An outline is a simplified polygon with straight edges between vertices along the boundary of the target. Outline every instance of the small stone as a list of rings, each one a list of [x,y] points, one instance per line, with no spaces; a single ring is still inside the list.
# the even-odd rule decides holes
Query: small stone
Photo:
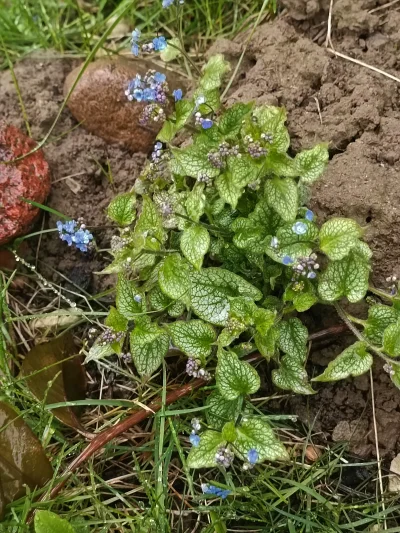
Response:
[[[390,467],[390,471],[388,488],[389,492],[393,492],[400,493],[400,454],[398,454],[392,461]]]
[[[144,76],[148,70],[155,66],[144,60],[132,60],[120,58],[102,58],[89,64],[70,97],[67,104],[71,112],[78,121],[82,122],[82,126],[92,133],[111,143],[121,143],[134,152],[148,152],[153,146],[158,132],[162,126],[162,120],[155,123],[151,120],[145,127],[139,124],[140,117],[146,104],[128,100],[125,94],[129,82],[138,74]],[[171,94],[174,89],[183,87],[184,83],[170,72],[165,71],[157,66],[158,71],[167,75],[167,79]],[[80,72],[81,65],[68,74],[64,87],[64,95],[67,94]]]
[[[0,164],[0,244],[5,244],[18,236],[27,232],[32,225],[38,213],[39,209],[21,200],[21,196],[39,203],[44,203],[50,191],[51,181],[49,168],[42,151],[39,150],[13,164]],[[37,146],[36,142],[27,136],[20,130],[13,126],[8,126],[0,122],[0,161],[11,161],[31,151]]]

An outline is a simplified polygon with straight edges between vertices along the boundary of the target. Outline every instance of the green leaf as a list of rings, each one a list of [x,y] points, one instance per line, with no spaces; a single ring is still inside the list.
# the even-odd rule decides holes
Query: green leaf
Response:
[[[279,333],[276,328],[272,328],[264,334],[257,332],[255,333],[254,340],[257,348],[263,356],[268,360],[273,357],[274,357],[277,343],[279,337]]]
[[[168,43],[166,48],[160,52],[160,56],[161,60],[165,62],[169,62],[175,59],[181,55],[182,54],[180,50],[181,46],[180,42],[178,37],[175,37],[168,40]]]
[[[44,510],[37,510],[34,521],[35,529],[35,533],[76,533],[76,531],[72,525],[52,512]]]
[[[383,343],[383,333],[388,326],[397,322],[398,318],[400,317],[398,311],[392,307],[380,304],[377,304],[370,307],[368,311],[368,318],[364,327],[364,334],[374,345],[381,346]]]
[[[308,382],[308,375],[304,368],[304,363],[295,356],[293,355],[285,355],[280,361],[279,369],[272,370],[272,382],[278,387],[284,390],[290,390],[298,394],[314,394],[315,392]]]
[[[157,370],[161,364],[169,348],[169,336],[163,329],[148,320],[143,320],[137,323],[135,328],[131,333],[130,340],[131,352],[136,368],[140,375],[149,376]]]
[[[254,321],[255,327],[257,332],[264,336],[267,334],[270,329],[274,324],[276,316],[276,312],[266,309],[261,308],[257,308],[257,309],[254,313]]]
[[[171,120],[166,120],[163,125],[157,136],[157,139],[162,142],[167,143],[171,142],[175,136],[178,130],[176,123]]]
[[[315,182],[322,174],[329,160],[328,143],[320,143],[309,150],[305,150],[297,154],[294,161],[296,170],[302,181],[308,184]]]
[[[253,104],[251,103],[246,104],[240,103],[236,103],[225,112],[222,116],[218,124],[219,130],[225,137],[234,137],[239,134],[242,127],[242,122],[245,116],[252,110]]]
[[[163,293],[174,300],[188,300],[190,293],[190,269],[188,263],[178,254],[168,255],[159,271],[159,284]]]
[[[370,266],[363,257],[353,252],[351,252],[348,256],[339,261],[331,261],[328,265],[327,269],[322,274],[319,279],[318,291],[321,298],[327,301],[334,301],[345,295],[350,302],[354,303],[361,300],[365,295],[368,289],[368,282],[370,270]]]
[[[111,202],[108,207],[107,213],[108,217],[114,221],[121,226],[126,226],[132,224],[136,217],[135,207],[136,201],[136,197],[135,193],[131,192],[116,196]]]
[[[206,197],[204,191],[205,184],[197,181],[193,188],[188,194],[185,205],[188,215],[194,222],[198,222],[201,216],[203,215],[206,201]]]
[[[276,175],[282,177],[297,177],[298,173],[295,166],[294,160],[285,153],[281,153],[273,151],[269,151],[266,160],[264,164],[263,169],[271,171]]]
[[[362,235],[362,229],[354,220],[343,218],[333,218],[322,225],[320,232],[320,249],[332,260],[339,260],[347,256],[353,247],[357,244],[358,240]]]
[[[252,285],[239,276],[225,269],[212,267],[214,268],[203,269],[199,272],[193,272],[191,276],[191,304],[194,312],[202,319],[217,325],[224,326],[229,316],[230,306],[230,299],[239,296],[244,296],[256,300],[261,299],[262,293]]]
[[[114,354],[116,351],[111,344],[102,345],[99,341],[100,340],[96,340],[96,341],[91,347],[85,359],[85,364],[91,361],[97,361]]]
[[[337,381],[351,376],[354,377],[362,375],[369,370],[373,363],[373,358],[366,350],[366,343],[362,342],[356,342],[351,346],[344,350],[341,354],[328,364],[328,366],[323,373],[312,380],[312,381],[325,382]]]
[[[256,370],[248,363],[240,360],[234,352],[222,352],[218,359],[216,374],[216,384],[222,396],[227,400],[233,400],[242,395],[254,394],[260,387],[260,378]]]
[[[275,151],[281,153],[286,153],[290,145],[290,138],[285,124],[286,118],[286,109],[272,106],[263,105],[255,108],[252,115],[257,119],[258,125],[264,133],[272,134],[273,137],[271,147]]]
[[[216,390],[210,394],[206,401],[206,406],[208,407],[206,414],[208,425],[212,428],[220,431],[227,422],[236,420],[239,414],[239,404],[237,399],[231,400],[227,400],[220,394],[218,390]]]
[[[220,446],[226,442],[223,439],[221,432],[208,430],[201,434],[199,445],[196,447],[192,447],[187,458],[187,464],[188,468],[208,468],[216,466],[215,456]]]
[[[160,243],[162,243],[164,239],[164,232],[161,215],[152,200],[147,196],[143,196],[142,210],[135,227],[135,235],[140,236],[146,235],[146,246],[150,238],[154,238]]]
[[[231,421],[226,423],[225,423],[222,429],[222,435],[223,439],[229,443],[233,443],[236,440],[237,434],[235,423],[235,422]]]
[[[170,298],[163,293],[159,287],[154,287],[149,294],[149,301],[152,309],[156,311],[161,311],[167,309],[172,302]]]
[[[40,442],[18,412],[5,402],[0,402],[0,424],[1,428],[0,437],[0,517],[2,517],[6,504],[26,495],[26,485],[32,491],[37,487],[42,487],[53,477],[53,471],[50,463]]]
[[[275,178],[271,179],[268,179],[265,184],[265,197],[268,204],[271,207],[280,215],[284,221],[294,221],[297,214],[299,200],[298,199],[298,189],[296,184],[293,179],[289,178],[279,179],[281,178]]]
[[[48,342],[36,345],[28,352],[23,361],[20,376],[38,401],[46,405],[84,399],[86,395],[86,376],[81,357],[70,332],[67,332],[61,336],[55,338]],[[59,420],[68,426],[79,430],[83,429],[79,419],[79,412],[71,407],[61,407],[51,411],[53,415]]]
[[[187,355],[194,358],[199,358],[204,362],[207,356],[211,353],[212,345],[216,339],[216,335],[215,331],[211,325],[207,324],[200,320],[191,320],[189,321],[177,321],[168,325],[168,329],[171,335],[174,344]]]
[[[258,453],[258,462],[262,462],[266,460],[271,461],[287,461],[289,456],[284,446],[275,435],[269,424],[259,418],[252,418],[243,422],[237,429],[237,437],[234,444],[234,451],[242,461],[247,459],[247,454],[251,449],[255,449]]]
[[[297,312],[304,312],[308,310],[315,304],[319,301],[316,295],[310,292],[299,292],[293,299],[293,304]]]
[[[307,355],[307,347],[308,333],[307,329],[298,318],[292,318],[281,322],[278,324],[279,336],[279,348],[287,354],[304,363]]]
[[[177,318],[181,316],[184,312],[186,308],[185,304],[184,303],[179,301],[175,301],[172,305],[169,306],[168,310],[168,314],[172,317]]]
[[[199,147],[194,145],[188,146],[190,147],[180,149],[178,148],[171,148],[171,152],[173,156],[170,163],[172,173],[184,176],[189,176],[197,179],[205,175],[211,178],[218,176],[220,172],[220,170],[212,165],[208,159],[208,149]]]
[[[131,320],[135,319],[139,315],[143,314],[145,311],[144,299],[142,294],[138,290],[134,282],[126,279],[123,275],[119,275],[116,290],[116,303],[119,313],[123,315],[126,319]]]
[[[193,113],[195,107],[193,102],[194,101],[190,100],[183,99],[175,103],[175,115],[176,127],[180,130],[187,122],[191,117]]]
[[[105,321],[106,326],[111,328],[117,332],[122,332],[127,330],[128,323],[128,319],[120,313],[111,305],[109,313]]]
[[[225,202],[230,204],[234,208],[235,208],[239,199],[242,195],[244,191],[244,187],[250,183],[256,180],[258,172],[258,168],[252,159],[248,156],[244,156],[241,158],[232,157],[228,158],[228,163],[226,171],[217,178],[215,182],[215,185],[221,197]]]
[[[229,72],[230,68],[230,64],[225,60],[223,54],[216,54],[210,58],[208,62],[203,66],[202,71],[202,75],[199,81],[200,87],[205,90],[209,90],[218,89],[221,85],[223,77],[225,73]]]
[[[383,347],[385,352],[389,355],[393,357],[398,357],[400,354],[400,319],[397,322],[389,325],[385,330],[383,336]]]
[[[180,247],[183,254],[186,259],[198,270],[201,268],[205,254],[208,252],[210,244],[210,235],[205,227],[198,225],[193,225],[183,231],[180,243]]]

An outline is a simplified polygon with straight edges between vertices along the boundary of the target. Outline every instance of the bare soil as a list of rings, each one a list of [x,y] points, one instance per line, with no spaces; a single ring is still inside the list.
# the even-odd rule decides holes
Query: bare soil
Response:
[[[395,274],[400,277],[399,249],[400,197],[400,84],[365,67],[335,56],[324,47],[328,24],[329,0],[284,0],[287,9],[278,19],[259,28],[253,37],[239,75],[239,81],[230,91],[228,103],[251,100],[286,106],[293,153],[323,140],[330,143],[331,162],[323,178],[313,189],[310,205],[322,220],[333,215],[353,217],[365,228],[367,239],[374,252],[374,282],[383,286],[385,277]],[[110,145],[79,127],[66,109],[62,115],[44,151],[52,171],[53,186],[48,205],[73,217],[84,217],[88,224],[98,227],[94,231],[100,247],[107,246],[111,233],[106,227],[105,209],[114,192],[128,191],[144,163],[145,155],[131,153],[117,145]],[[374,396],[368,375],[335,384],[318,386],[319,393],[310,397],[290,397],[285,404],[276,401],[272,407],[295,413],[326,440],[349,440],[353,451],[364,458],[375,454],[372,402],[374,397],[380,452],[389,459],[400,451],[400,394],[377,362],[374,369]],[[400,79],[400,6],[383,7],[384,1],[368,0],[336,0],[332,15],[332,42],[335,50],[381,69]],[[43,138],[55,118],[62,100],[63,83],[67,75],[78,63],[74,60],[46,55],[27,58],[16,66],[16,74],[35,139]],[[101,267],[105,257],[78,256],[54,235],[41,238],[39,253],[43,272],[58,279],[50,266],[93,292],[103,286],[91,273]],[[23,127],[20,109],[9,71],[0,74],[0,115],[12,124]],[[353,339],[348,336],[311,352],[309,372],[316,374]],[[237,62],[246,35],[234,42],[218,40],[210,52],[223,51],[233,63]],[[311,328],[317,329],[332,324],[332,314],[317,312],[309,318]],[[112,170],[113,185],[99,166]],[[52,215],[48,224],[54,225],[55,219]],[[266,383],[265,392],[272,392]]]

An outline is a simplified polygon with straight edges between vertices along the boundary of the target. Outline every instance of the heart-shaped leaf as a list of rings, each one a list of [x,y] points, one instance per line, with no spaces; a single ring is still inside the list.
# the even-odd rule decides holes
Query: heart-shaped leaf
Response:
[[[37,345],[28,353],[22,365],[21,376],[25,378],[27,385],[38,400],[43,401],[47,404],[52,404],[84,399],[86,390],[85,372],[82,363],[82,358],[78,355],[79,351],[74,344],[72,335],[67,333],[62,336],[54,339],[49,342]],[[53,414],[61,421],[70,427],[82,429],[75,409],[71,407],[61,407],[53,410]]]
[[[234,450],[241,460],[245,460],[248,452],[252,449],[256,450],[258,454],[258,461],[261,462],[265,460],[273,461],[280,460],[288,460],[289,456],[284,446],[275,435],[268,423],[257,418],[252,418],[243,422],[240,426],[236,428],[237,433],[237,437],[234,444]]]
[[[351,346],[344,350],[341,354],[328,364],[328,366],[322,374],[313,379],[313,381],[327,382],[341,380],[351,376],[355,377],[363,374],[369,370],[373,363],[373,357],[366,350],[366,344],[363,342],[356,342]]]
[[[222,352],[219,357],[216,372],[216,380],[217,386],[222,396],[227,400],[233,400],[242,395],[253,394],[260,388],[260,378],[256,370],[247,362],[239,360],[238,356],[233,352]]]
[[[200,435],[200,441],[198,446],[192,448],[188,456],[187,462],[188,468],[203,468],[216,466],[216,461],[215,457],[218,449],[224,442],[221,432],[217,431],[207,431]]]

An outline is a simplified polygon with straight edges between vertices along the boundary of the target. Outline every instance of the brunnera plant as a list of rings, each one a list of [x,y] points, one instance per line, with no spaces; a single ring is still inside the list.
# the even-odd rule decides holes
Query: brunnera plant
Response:
[[[126,92],[128,99],[147,102],[140,120],[144,126],[149,120],[162,121],[163,125],[148,164],[130,192],[116,196],[108,207],[108,216],[119,226],[119,234],[112,238],[113,261],[103,273],[117,273],[116,306],[111,308],[105,323],[106,329],[90,350],[86,360],[95,360],[116,353],[126,357],[126,346],[140,375],[146,380],[159,369],[172,346],[187,357],[186,373],[216,384],[214,392],[204,394],[206,421],[192,420],[188,466],[192,468],[220,466],[227,468],[236,456],[247,470],[257,462],[288,459],[288,453],[264,417],[252,411],[247,399],[260,388],[260,377],[256,370],[243,357],[257,351],[273,366],[272,381],[280,389],[308,395],[315,393],[306,371],[308,331],[300,316],[317,303],[334,306],[356,335],[358,340],[331,362],[323,373],[311,381],[334,381],[366,373],[373,363],[372,353],[384,359],[393,382],[400,388],[400,366],[394,358],[400,356],[400,304],[396,294],[377,293],[393,305],[374,304],[370,307],[368,320],[363,321],[350,316],[338,303],[343,298],[352,303],[364,299],[369,288],[371,250],[362,239],[363,230],[354,220],[335,217],[319,226],[313,213],[304,204],[310,186],[321,176],[328,161],[327,144],[321,143],[292,157],[288,155],[290,139],[285,123],[286,110],[273,106],[238,103],[226,108],[220,101],[221,83],[230,66],[221,55],[216,55],[203,67],[196,90],[186,99],[178,89],[170,97],[165,76],[150,70],[143,80],[139,75],[130,83]],[[231,491],[208,484],[203,492],[225,498]],[[164,105],[174,99],[174,112],[167,119]],[[140,33],[136,29],[133,44],[137,52]],[[364,327],[362,333],[353,322]],[[153,48],[161,46],[158,39]]]

